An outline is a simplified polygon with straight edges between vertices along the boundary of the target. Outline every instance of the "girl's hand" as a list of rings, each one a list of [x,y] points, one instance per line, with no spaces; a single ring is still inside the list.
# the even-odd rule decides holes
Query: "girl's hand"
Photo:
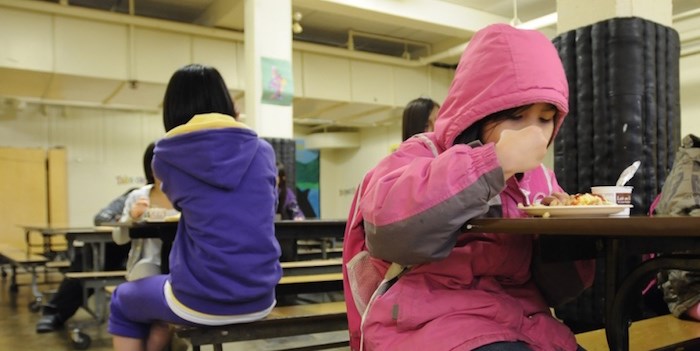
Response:
[[[149,203],[149,199],[145,197],[141,197],[133,204],[131,208],[129,213],[132,220],[138,220],[148,209],[150,204]]]
[[[535,168],[540,165],[546,154],[548,139],[542,134],[542,129],[536,126],[531,126],[518,130],[504,130],[501,134],[496,146],[496,153],[500,164],[503,170],[506,181],[515,174],[527,171]]]

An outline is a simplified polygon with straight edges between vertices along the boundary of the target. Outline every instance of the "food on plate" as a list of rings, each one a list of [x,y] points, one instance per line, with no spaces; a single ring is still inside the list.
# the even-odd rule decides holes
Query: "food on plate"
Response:
[[[546,197],[539,203],[532,205],[533,206],[601,206],[601,205],[605,206],[614,205],[601,196],[602,195],[587,193],[569,195],[563,194],[558,194],[555,196],[550,196]],[[518,204],[519,207],[525,207],[521,204]]]
[[[553,201],[549,206],[581,206],[604,205],[612,205],[612,203],[608,202],[605,198],[600,195],[596,194],[586,193],[578,194],[570,195],[569,198],[564,200],[563,203],[556,204],[557,200]]]

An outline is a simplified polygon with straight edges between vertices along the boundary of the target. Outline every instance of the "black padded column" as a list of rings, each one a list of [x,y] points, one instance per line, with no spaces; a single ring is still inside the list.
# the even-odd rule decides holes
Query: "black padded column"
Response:
[[[570,88],[570,113],[554,142],[554,167],[559,183],[569,193],[588,192],[593,185],[613,185],[622,170],[636,160],[641,160],[641,166],[637,174],[628,185],[634,186],[632,215],[646,215],[651,203],[660,190],[669,171],[680,139],[680,117],[679,66],[680,44],[677,32],[671,28],[644,19],[631,17],[610,19],[561,34],[553,40],[562,60]],[[576,331],[602,327],[604,320],[603,258],[599,256],[594,286],[573,302],[557,308],[557,315]],[[588,248],[590,254],[598,254],[595,243],[577,243],[577,251]],[[542,245],[562,247],[554,238],[542,240]],[[631,259],[638,261],[638,257],[619,258],[621,263]],[[622,273],[626,267],[620,267]]]

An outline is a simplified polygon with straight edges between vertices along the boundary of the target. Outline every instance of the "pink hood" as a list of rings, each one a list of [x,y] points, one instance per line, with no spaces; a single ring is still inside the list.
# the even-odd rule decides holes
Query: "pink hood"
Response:
[[[496,24],[478,32],[472,39],[461,58],[446,99],[440,109],[435,126],[435,135],[440,147],[446,149],[453,145],[456,137],[463,131],[481,119],[493,113],[507,109],[539,102],[547,102],[553,104],[558,110],[558,123],[555,129],[556,133],[568,112],[568,85],[562,64],[552,43],[541,32],[526,30],[518,30],[506,24]],[[542,54],[533,55],[534,51]]]

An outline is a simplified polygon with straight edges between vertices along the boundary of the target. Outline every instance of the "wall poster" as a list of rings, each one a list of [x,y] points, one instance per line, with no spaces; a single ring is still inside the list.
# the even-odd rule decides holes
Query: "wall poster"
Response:
[[[290,61],[286,60],[281,60],[265,57],[261,57],[262,79],[263,92],[262,93],[262,103],[286,106],[291,106],[294,94],[294,89],[292,69]]]

